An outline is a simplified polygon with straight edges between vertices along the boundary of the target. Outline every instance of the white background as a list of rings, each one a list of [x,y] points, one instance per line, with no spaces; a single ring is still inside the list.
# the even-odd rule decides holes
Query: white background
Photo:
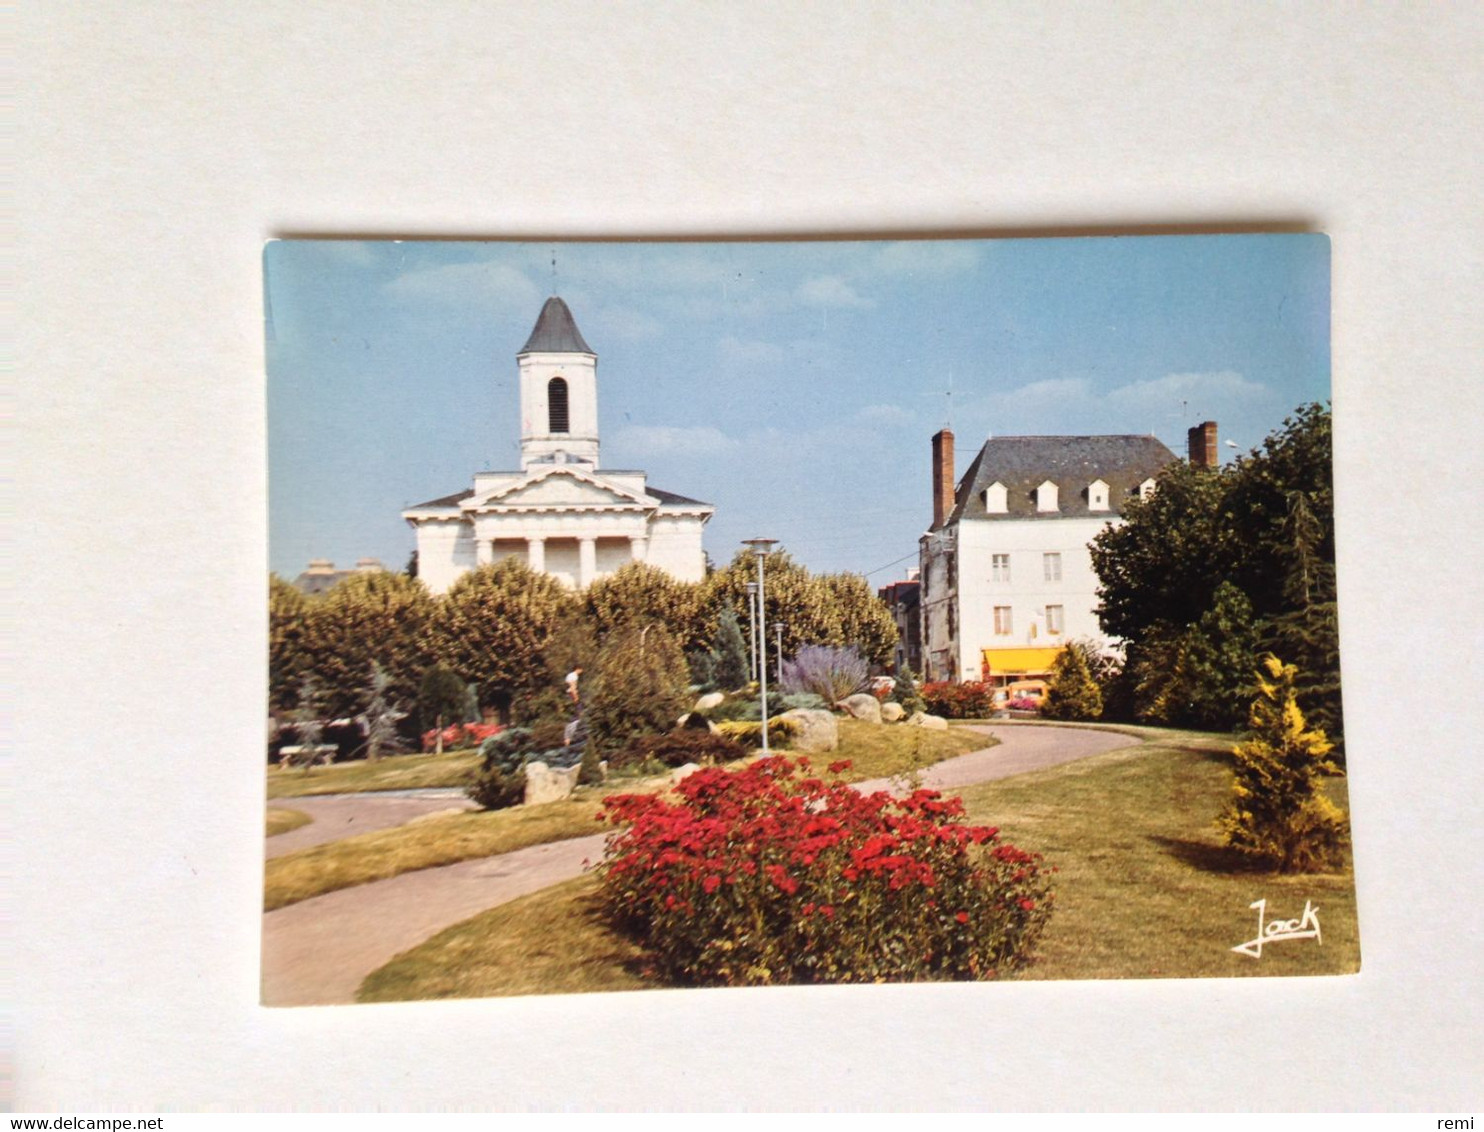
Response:
[[[1480,9],[1474,6],[866,4],[306,4],[30,3],[21,16],[17,611],[14,908],[16,1105],[24,1110],[371,1108],[1477,1108],[1480,992],[1480,473]],[[1355,978],[664,993],[281,1011],[256,1007],[266,572],[260,244],[284,234],[555,236],[993,234],[1255,227],[1326,230],[1334,246],[1334,396],[1345,688],[1365,970]]]

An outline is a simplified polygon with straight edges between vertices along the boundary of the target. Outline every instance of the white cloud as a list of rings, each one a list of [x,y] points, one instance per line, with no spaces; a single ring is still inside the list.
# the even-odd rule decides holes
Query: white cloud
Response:
[[[718,340],[718,350],[725,361],[736,364],[745,365],[774,364],[782,361],[784,354],[782,348],[775,344],[767,341],[741,339],[732,335],[727,335]]]
[[[462,303],[471,301],[494,304],[508,304],[538,310],[543,294],[521,271],[503,264],[475,262],[451,264],[411,271],[389,282],[384,289],[387,294],[399,299]]]
[[[1182,401],[1187,402],[1191,411],[1198,414],[1213,411],[1218,406],[1225,406],[1262,397],[1270,392],[1266,386],[1249,380],[1233,370],[1203,373],[1197,372],[1168,374],[1159,378],[1137,381],[1114,389],[1106,395],[1110,404],[1120,407],[1168,410],[1170,406]]]
[[[795,293],[798,300],[810,306],[842,308],[868,308],[875,305],[873,301],[858,294],[853,287],[838,275],[813,276],[800,284]]]
[[[1068,398],[1087,398],[1090,393],[1090,383],[1085,378],[1066,378],[1037,381],[1020,387],[1010,393],[1011,398],[1017,401],[1038,401],[1051,402]]]
[[[977,266],[981,258],[981,246],[971,241],[894,241],[880,246],[870,258],[869,271],[889,276],[938,277],[970,270]]]
[[[685,456],[704,455],[730,451],[738,447],[739,442],[711,426],[689,427],[629,425],[618,429],[614,439],[617,446],[636,456],[654,456],[677,455]]]

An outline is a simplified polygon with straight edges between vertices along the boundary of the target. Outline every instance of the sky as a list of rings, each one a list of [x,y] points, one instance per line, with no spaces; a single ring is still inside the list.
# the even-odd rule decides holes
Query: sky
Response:
[[[292,579],[315,557],[346,567],[367,556],[400,570],[415,545],[404,507],[469,488],[475,471],[519,469],[517,357],[548,295],[561,294],[598,361],[601,468],[645,470],[651,485],[715,505],[704,543],[712,560],[724,565],[747,537],[770,537],[814,572],[854,571],[878,587],[905,576],[931,517],[930,437],[946,424],[955,432],[958,476],[990,435],[1154,434],[1182,457],[1189,425],[1217,420],[1223,460],[1256,447],[1299,405],[1330,397],[1329,242],[1322,234],[907,241],[551,244],[399,241],[272,241],[264,249],[271,570]]]

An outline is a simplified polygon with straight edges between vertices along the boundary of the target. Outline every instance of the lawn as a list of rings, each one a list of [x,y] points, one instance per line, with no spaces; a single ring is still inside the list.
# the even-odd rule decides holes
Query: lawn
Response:
[[[1208,736],[1146,729],[1145,744],[963,790],[971,820],[998,825],[1007,841],[1042,853],[1057,868],[1055,912],[1033,963],[1015,977],[1037,979],[1317,975],[1355,972],[1360,963],[1352,872],[1283,877],[1246,870],[1224,852],[1213,822],[1231,791],[1229,744]],[[491,910],[444,931],[370,975],[360,990],[362,1001],[630,989],[641,985],[633,946],[607,932],[591,899],[597,880],[587,876]],[[1230,950],[1255,936],[1257,914],[1248,905],[1265,898],[1270,919],[1300,917],[1307,899],[1317,908],[1323,940],[1269,942],[1259,960]],[[528,963],[524,951],[538,934],[540,955]],[[1335,802],[1345,806],[1344,780],[1332,782]]]
[[[611,793],[660,790],[666,786],[669,777],[613,781],[600,788],[581,788],[568,800],[538,806],[438,816],[311,847],[266,861],[264,907],[268,911],[328,892],[413,871],[508,852],[538,844],[601,832],[596,820],[602,798]],[[850,759],[853,765],[845,776],[851,780],[910,773],[916,769],[991,743],[985,736],[960,731],[936,732],[913,727],[888,727],[852,720],[842,721],[840,750],[819,760]],[[373,764],[344,764],[349,773],[409,761],[400,757]],[[450,761],[466,756],[412,756],[441,766],[444,774]],[[303,775],[303,771],[269,771],[270,797],[276,777]],[[311,773],[328,778],[343,768],[338,766]],[[461,784],[473,762],[465,761],[463,775],[451,784]],[[398,767],[392,772],[406,776],[408,768]]]
[[[461,786],[480,760],[475,750],[463,750],[440,755],[415,755],[391,756],[372,762],[362,760],[339,763],[326,767],[280,769],[274,765],[267,770],[267,795],[269,799],[343,793],[353,793],[438,787]]]
[[[311,823],[313,819],[309,815],[297,810],[281,808],[269,808],[266,814],[266,837],[272,837],[296,829]]]

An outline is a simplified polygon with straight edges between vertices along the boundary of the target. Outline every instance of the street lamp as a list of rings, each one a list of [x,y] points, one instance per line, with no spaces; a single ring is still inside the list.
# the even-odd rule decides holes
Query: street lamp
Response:
[[[760,707],[762,730],[762,750],[765,755],[769,752],[768,716],[766,672],[766,631],[764,611],[765,598],[764,579],[764,556],[779,540],[766,538],[743,539],[743,545],[751,547],[757,557],[758,619],[758,641],[761,645],[758,655],[758,673],[760,688]]]

